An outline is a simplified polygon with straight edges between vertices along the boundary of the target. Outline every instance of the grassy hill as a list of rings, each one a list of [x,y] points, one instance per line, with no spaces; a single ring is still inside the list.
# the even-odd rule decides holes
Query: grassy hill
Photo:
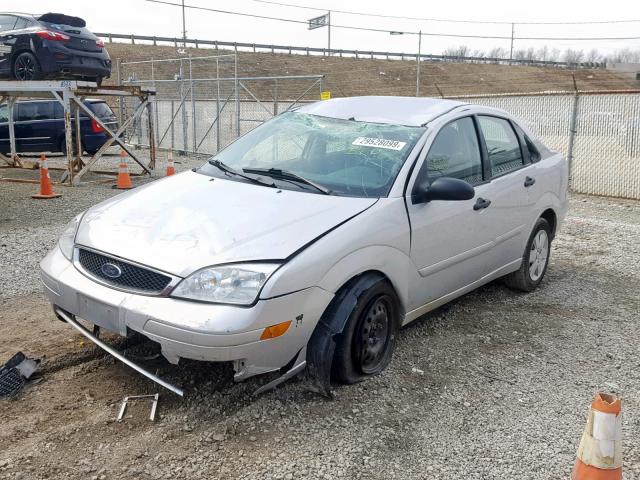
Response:
[[[573,73],[579,90],[610,90],[640,88],[640,83],[603,69],[586,69],[572,70],[557,68],[532,66],[443,62],[422,62],[420,93],[425,96],[453,96],[457,95],[568,90],[573,89]],[[324,75],[323,88],[331,91],[333,97],[360,95],[415,95],[416,61],[361,58],[348,58],[262,53],[240,52],[238,56],[238,75],[242,77],[288,75]],[[209,48],[203,49],[188,48],[182,55],[173,46],[157,46],[140,44],[110,43],[106,46],[113,60],[119,59],[123,62],[141,60],[184,57],[183,70],[188,77],[188,53],[195,57],[233,52]],[[194,60],[192,66],[193,78],[211,78],[216,76],[215,60]],[[179,70],[179,63],[173,62],[166,64],[155,64],[155,79],[172,79]],[[134,71],[139,79],[151,79],[151,69],[149,64],[122,67],[123,77],[128,78]],[[282,82],[279,88],[282,96],[293,95],[303,87],[302,82]],[[233,63],[219,62],[220,76],[233,76]]]

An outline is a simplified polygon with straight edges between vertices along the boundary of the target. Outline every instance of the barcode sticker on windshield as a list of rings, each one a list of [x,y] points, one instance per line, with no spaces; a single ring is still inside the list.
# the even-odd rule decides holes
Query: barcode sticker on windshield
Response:
[[[403,149],[407,142],[403,142],[394,140],[375,138],[365,137],[357,137],[352,143],[352,145],[389,149],[398,151]]]

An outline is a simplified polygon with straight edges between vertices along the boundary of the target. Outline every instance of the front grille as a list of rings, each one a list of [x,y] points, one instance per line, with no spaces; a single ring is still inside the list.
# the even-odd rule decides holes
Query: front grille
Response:
[[[172,281],[171,277],[119,260],[88,250],[80,248],[78,260],[83,269],[93,276],[98,278],[106,283],[126,289],[158,294]],[[105,275],[103,267],[107,263],[115,266],[122,272],[116,279]]]

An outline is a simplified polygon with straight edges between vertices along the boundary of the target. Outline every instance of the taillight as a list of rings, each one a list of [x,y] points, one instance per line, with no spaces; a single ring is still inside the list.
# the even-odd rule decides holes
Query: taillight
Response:
[[[95,119],[91,119],[91,128],[93,133],[100,133],[105,131],[105,130]]]
[[[97,39],[96,42],[96,46],[99,48],[104,48],[105,45],[103,40],[101,39]]]
[[[47,40],[58,41],[70,41],[70,36],[59,32],[48,30],[42,30],[35,32],[39,37]]]

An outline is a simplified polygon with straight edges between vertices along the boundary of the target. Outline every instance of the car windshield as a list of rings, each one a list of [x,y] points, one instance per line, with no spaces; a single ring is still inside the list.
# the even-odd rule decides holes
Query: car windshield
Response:
[[[287,188],[318,193],[318,189],[294,177],[297,176],[323,187],[335,195],[366,197],[379,197],[387,195],[400,169],[417,141],[424,132],[425,128],[337,119],[293,112],[286,112],[251,131],[217,154],[212,160],[217,160],[236,171],[254,175],[261,174],[257,171],[275,169],[261,175],[271,175],[279,188]],[[208,162],[199,170],[203,173],[213,175],[224,175],[220,168]],[[243,180],[237,176],[228,176],[225,178]]]

